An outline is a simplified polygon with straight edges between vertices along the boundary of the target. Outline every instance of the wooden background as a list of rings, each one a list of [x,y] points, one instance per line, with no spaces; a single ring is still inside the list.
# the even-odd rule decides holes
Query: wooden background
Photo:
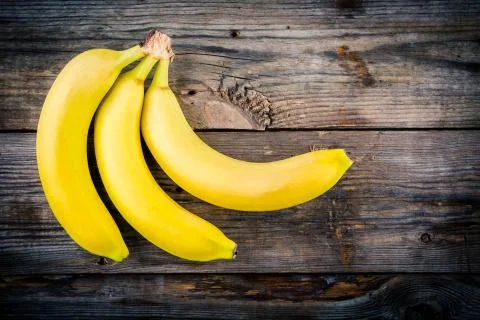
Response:
[[[400,1],[336,0],[310,1],[290,0],[261,2],[217,0],[181,2],[149,1],[1,1],[0,11],[0,318],[172,318],[277,319],[298,317],[324,319],[480,319],[480,3],[476,1]],[[35,129],[45,95],[61,68],[76,54],[92,47],[127,48],[139,41],[154,27],[172,36],[176,55],[170,80],[189,121],[208,144],[229,155],[246,160],[269,161],[308,151],[313,148],[345,148],[356,162],[339,184],[325,195],[303,205],[273,213],[246,214],[222,209],[205,203],[184,192],[165,176],[145,149],[148,163],[161,186],[186,208],[213,222],[240,245],[237,260],[206,263],[186,262],[166,254],[143,239],[115,212],[98,178],[94,162],[90,165],[100,193],[118,222],[131,253],[125,263],[115,264],[86,252],[75,245],[52,216],[39,182],[35,159]]]

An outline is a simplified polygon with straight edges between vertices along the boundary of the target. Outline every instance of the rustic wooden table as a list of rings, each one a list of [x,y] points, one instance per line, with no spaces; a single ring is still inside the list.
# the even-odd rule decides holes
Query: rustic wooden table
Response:
[[[480,319],[480,3],[476,1],[373,1],[347,0],[251,2],[209,1],[202,2],[120,1],[98,4],[88,1],[50,1],[8,1],[0,5],[0,307],[1,319],[20,317],[43,318],[221,318],[416,319]],[[114,264],[85,252],[72,242],[51,214],[38,179],[35,157],[35,128],[45,95],[62,66],[77,53],[93,47],[126,48],[143,38],[154,27],[172,36],[176,53],[170,80],[189,121],[208,144],[229,155],[247,160],[267,161],[305,152],[312,148],[345,148],[356,162],[339,184],[325,195],[306,204],[273,213],[244,214],[209,205],[194,198],[173,184],[147,154],[151,169],[161,186],[186,208],[216,224],[240,245],[237,260],[206,263],[185,262],[169,255],[150,244],[127,225],[109,203],[132,254],[124,263]],[[98,183],[98,174],[92,162],[92,174]],[[99,184],[102,198],[109,201]]]

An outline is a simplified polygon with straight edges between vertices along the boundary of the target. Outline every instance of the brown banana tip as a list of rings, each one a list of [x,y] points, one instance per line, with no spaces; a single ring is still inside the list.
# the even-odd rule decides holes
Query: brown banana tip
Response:
[[[233,250],[232,260],[233,259],[235,259],[236,258],[238,253],[237,250],[238,247],[236,243],[235,246]]]
[[[174,54],[171,45],[171,38],[167,35],[157,30],[151,30],[147,36],[144,42],[140,43],[141,47],[146,54],[154,57],[158,59],[173,61]]]

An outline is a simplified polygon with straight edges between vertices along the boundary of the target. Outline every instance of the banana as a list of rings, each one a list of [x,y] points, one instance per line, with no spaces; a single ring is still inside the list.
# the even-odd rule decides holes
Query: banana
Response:
[[[322,150],[310,152],[282,160],[266,163],[252,163],[231,158],[218,152],[203,142],[191,128],[185,118],[174,94],[168,86],[168,74],[169,60],[161,60],[145,98],[141,127],[143,137],[156,160],[169,177],[184,189],[196,197],[221,207],[243,211],[268,211],[286,208],[306,202],[322,194],[334,186],[351,165],[353,163],[342,149]]]
[[[148,53],[155,44],[156,34],[151,32],[143,45],[138,45],[123,51],[117,51],[105,49],[94,49],[81,53],[70,61],[58,75],[47,96],[41,112],[37,132],[36,152],[40,179],[48,202],[56,218],[73,240],[80,246],[91,253],[109,258],[118,262],[128,256],[128,251],[116,224],[98,195],[91,178],[87,160],[87,138],[90,122],[98,106],[124,67]]]
[[[218,259],[233,259],[236,254],[236,244],[225,236],[218,228],[181,207],[160,188],[148,168],[142,153],[140,131],[140,122],[144,91],[144,80],[156,61],[154,57],[148,55],[139,65],[132,70],[120,76],[100,107],[95,119],[94,128],[94,136],[95,152],[100,174],[108,194],[114,204],[125,219],[141,234],[152,243],[171,254],[184,259],[199,261],[206,261]],[[155,58],[170,59],[169,38],[166,37]]]

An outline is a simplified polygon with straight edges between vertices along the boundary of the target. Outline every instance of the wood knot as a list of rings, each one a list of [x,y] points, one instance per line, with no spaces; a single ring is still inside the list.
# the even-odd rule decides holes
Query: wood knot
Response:
[[[420,240],[424,243],[428,243],[432,241],[432,238],[430,234],[428,233],[424,233],[420,236]]]
[[[221,77],[218,91],[221,97],[236,106],[239,107],[248,114],[249,118],[257,124],[265,128],[271,124],[271,118],[270,116],[272,104],[267,97],[260,92],[254,89],[251,83],[244,81],[238,81],[234,78],[227,78],[223,76]]]

